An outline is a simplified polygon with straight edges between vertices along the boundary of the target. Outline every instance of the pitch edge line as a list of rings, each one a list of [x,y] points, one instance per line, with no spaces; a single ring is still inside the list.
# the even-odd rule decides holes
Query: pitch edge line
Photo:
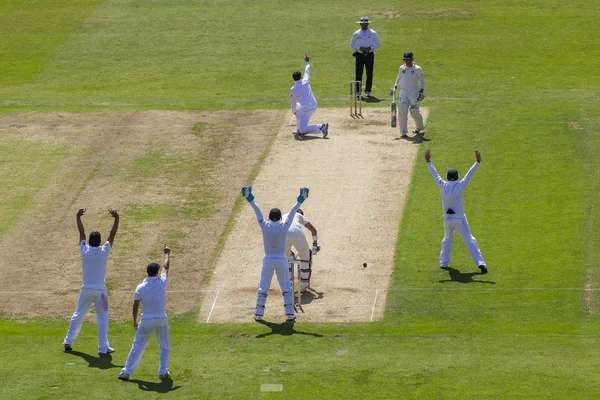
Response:
[[[220,292],[218,289],[214,300],[210,311],[206,321],[206,323],[208,323],[214,309]]]
[[[375,309],[377,301],[379,289],[377,289],[375,293],[374,301],[373,303],[372,310],[370,318],[371,323],[373,321]]]

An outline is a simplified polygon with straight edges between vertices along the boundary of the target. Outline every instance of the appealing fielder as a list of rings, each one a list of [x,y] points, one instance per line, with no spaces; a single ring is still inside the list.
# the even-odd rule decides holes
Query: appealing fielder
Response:
[[[476,240],[472,235],[464,212],[463,195],[465,189],[481,161],[481,157],[479,151],[475,150],[476,161],[466,174],[462,180],[458,180],[459,176],[457,170],[451,169],[447,172],[447,181],[443,180],[431,162],[431,153],[429,149],[425,151],[425,159],[428,165],[430,171],[440,189],[442,200],[442,204],[444,215],[444,236],[440,256],[440,268],[447,269],[449,265],[455,230],[459,234],[467,246],[473,260],[483,274],[487,273],[487,267]]]
[[[301,266],[300,281],[301,279],[301,292],[305,292],[310,285],[310,279],[312,272],[312,256],[320,251],[320,246],[318,240],[317,230],[304,215],[304,212],[299,208],[294,217],[292,218],[290,227],[287,234],[287,254],[292,258],[292,245],[300,258]],[[303,225],[311,232],[313,241],[312,249],[310,249],[303,230]],[[289,214],[284,214],[283,220],[289,219]]]
[[[374,51],[380,47],[380,40],[378,34],[373,30],[368,27],[370,22],[367,16],[363,16],[357,23],[361,24],[361,28],[354,32],[350,44],[355,51],[351,54],[355,57],[355,80],[362,82],[363,70],[366,69],[366,78],[365,95],[368,99],[371,94],[374,64]],[[356,95],[358,98],[361,94],[359,84],[356,84]]]
[[[325,139],[328,134],[328,123],[324,123],[315,125],[309,125],[311,116],[316,112],[317,106],[317,102],[313,94],[310,84],[310,68],[309,57],[305,53],[304,58],[306,62],[304,75],[303,79],[299,70],[295,71],[292,75],[295,84],[290,88],[291,104],[291,111],[296,117],[296,129],[293,133],[296,139],[306,134],[321,133]]]
[[[275,272],[282,292],[284,303],[284,308],[288,322],[295,322],[295,316],[292,295],[292,290],[288,266],[288,260],[286,254],[286,237],[291,225],[289,215],[295,215],[300,206],[308,196],[309,188],[301,188],[297,201],[289,213],[287,218],[282,219],[282,215],[280,210],[276,208],[271,209],[269,215],[269,221],[265,220],[259,207],[254,200],[254,196],[251,191],[252,186],[244,186],[242,189],[242,194],[253,208],[255,212],[258,223],[262,231],[265,255],[264,254],[260,281],[258,286],[257,303],[255,313],[255,321],[259,322],[263,320],[265,306],[272,278]]]
[[[149,264],[146,269],[148,277],[144,279],[142,283],[137,286],[134,296],[133,313],[133,325],[136,331],[133,343],[125,365],[125,366],[117,377],[122,380],[128,380],[130,376],[137,368],[152,333],[156,334],[159,344],[159,353],[160,361],[158,373],[160,379],[167,379],[170,375],[168,368],[170,356],[170,344],[169,327],[166,312],[166,288],[170,264],[170,249],[164,244],[164,272],[159,276],[160,265],[154,262]],[[140,301],[143,311],[139,325],[137,319]]]
[[[417,134],[424,130],[423,118],[420,111],[420,101],[425,98],[424,92],[425,84],[424,75],[420,66],[413,63],[414,55],[409,51],[404,53],[403,58],[405,63],[399,69],[399,73],[395,83],[394,88],[390,91],[391,95],[400,85],[399,104],[398,109],[400,124],[401,137],[404,138],[408,137],[408,115],[409,109],[411,115],[415,122],[417,128],[412,132]]]
[[[65,351],[71,351],[73,344],[80,332],[86,314],[92,302],[94,303],[97,317],[98,341],[98,354],[102,355],[111,354],[115,350],[109,346],[108,335],[109,312],[108,307],[108,299],[105,281],[107,259],[112,247],[119,224],[119,215],[116,210],[110,209],[109,212],[114,219],[113,225],[106,243],[101,246],[101,234],[95,231],[91,232],[87,242],[84,228],[81,218],[87,209],[79,209],[76,215],[77,226],[79,231],[80,251],[82,259],[82,269],[83,281],[77,306],[69,325],[68,331],[63,343]]]

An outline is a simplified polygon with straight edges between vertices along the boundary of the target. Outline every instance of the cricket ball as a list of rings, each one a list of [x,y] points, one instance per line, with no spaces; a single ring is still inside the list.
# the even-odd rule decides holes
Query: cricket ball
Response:
[[[363,267],[366,268],[367,267],[367,263],[365,263],[367,262],[363,263]]]

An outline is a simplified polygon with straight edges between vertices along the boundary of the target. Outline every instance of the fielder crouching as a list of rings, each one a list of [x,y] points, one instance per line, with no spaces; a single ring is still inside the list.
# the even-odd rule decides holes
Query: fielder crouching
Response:
[[[291,225],[287,234],[287,253],[291,262],[292,254],[292,245],[296,251],[301,263],[300,290],[304,293],[310,285],[310,280],[312,273],[312,256],[321,250],[318,240],[317,230],[305,216],[303,210],[299,209],[291,221]],[[302,228],[304,226],[311,232],[313,241],[312,250],[309,246]],[[283,216],[284,220],[288,218],[289,214]]]
[[[288,231],[291,225],[289,215],[295,215],[300,206],[308,196],[309,188],[301,188],[296,204],[292,208],[286,218],[282,219],[281,211],[276,208],[270,209],[269,220],[265,220],[259,207],[254,201],[254,197],[251,186],[244,186],[241,191],[243,196],[255,211],[257,220],[262,232],[265,253],[263,260],[261,275],[258,288],[255,316],[255,321],[259,322],[263,320],[266,302],[273,275],[275,272],[282,292],[287,322],[295,323],[295,314],[293,304],[293,296],[286,253],[286,239]]]

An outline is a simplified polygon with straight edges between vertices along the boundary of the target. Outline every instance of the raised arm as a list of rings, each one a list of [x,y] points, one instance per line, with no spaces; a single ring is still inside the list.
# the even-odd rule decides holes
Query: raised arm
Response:
[[[170,265],[170,247],[169,249],[165,243],[164,248],[164,256],[165,254],[164,263],[164,273],[168,276]]]
[[[472,177],[475,171],[478,167],[480,164],[481,160],[481,156],[479,152],[480,151],[475,150],[476,161],[473,165],[465,175],[461,181],[464,185],[465,186],[468,184]]]
[[[431,161],[431,152],[428,148],[425,153],[425,159],[429,168],[430,171],[438,186],[439,186],[440,188],[444,181],[443,180],[433,165]]]
[[[306,83],[310,83],[310,67],[309,58],[307,54],[304,55],[304,60],[306,61],[305,70],[303,78],[303,82]]]
[[[109,209],[108,211],[114,219],[114,222],[108,238],[107,240],[112,248],[114,240],[114,239],[118,229],[119,223],[119,215],[117,211],[113,209]]]
[[[300,188],[300,193],[298,197],[297,196],[297,201],[288,214],[286,220],[282,221],[288,229],[292,225],[288,223],[290,219],[293,219],[296,214],[297,211],[303,202],[305,201],[309,194],[309,189],[305,187],[302,188]]]
[[[248,202],[254,210],[258,221],[259,225],[263,223],[264,221],[264,217],[259,207],[254,201],[254,196],[252,193],[252,186],[243,186],[241,190],[242,195]]]
[[[81,218],[81,216],[83,216],[87,209],[83,208],[79,209],[76,215],[77,226],[79,233],[79,243],[87,239],[86,238],[84,227]]]

